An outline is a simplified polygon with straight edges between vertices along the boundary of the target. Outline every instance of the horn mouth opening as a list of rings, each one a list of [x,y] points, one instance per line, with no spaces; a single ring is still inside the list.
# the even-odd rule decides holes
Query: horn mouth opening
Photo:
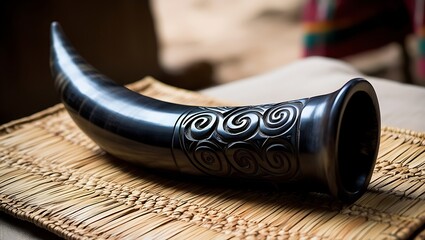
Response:
[[[356,199],[362,195],[366,190],[371,178],[377,157],[380,139],[380,114],[376,94],[370,84],[366,82],[362,82],[352,87],[348,86],[347,91],[344,91],[344,86],[341,92],[346,95],[343,101],[341,114],[339,120],[339,125],[336,137],[336,147],[335,156],[337,157],[336,166],[334,166],[336,180],[339,190],[337,194],[340,198],[348,201]]]

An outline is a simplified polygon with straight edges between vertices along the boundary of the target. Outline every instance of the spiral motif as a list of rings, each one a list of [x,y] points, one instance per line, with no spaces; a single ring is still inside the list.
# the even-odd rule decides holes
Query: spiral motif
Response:
[[[255,175],[258,171],[258,164],[261,160],[261,159],[256,150],[252,150],[253,146],[246,143],[241,142],[230,145],[227,149],[225,153],[229,161],[233,168],[244,175],[251,176]]]
[[[217,113],[211,112],[201,112],[192,116],[183,123],[186,127],[185,128],[185,134],[188,139],[195,140],[199,140],[206,139],[214,132],[219,121],[219,117]]]
[[[247,139],[257,133],[257,130],[260,124],[261,118],[260,113],[258,109],[250,108],[241,108],[236,111],[232,112],[226,116],[220,123],[217,128],[217,132],[223,140],[228,141],[236,141],[234,140],[242,141]]]
[[[220,108],[201,108],[182,117],[180,124],[176,129],[180,146],[190,162],[196,169],[205,174],[219,176],[238,176],[246,178],[257,177],[270,179],[276,177],[280,179],[288,179],[297,175],[299,168],[296,154],[294,149],[297,139],[295,126],[302,108],[303,102],[292,102],[288,103],[272,104],[252,107]],[[186,161],[178,159],[175,161]]]
[[[271,141],[270,143],[266,143],[263,147],[264,155],[263,159],[259,162],[264,171],[276,176],[285,176],[289,178],[293,176],[297,173],[298,169],[298,163],[295,158],[294,153],[290,145],[283,141]]]
[[[192,163],[201,171],[207,174],[212,175],[221,176],[225,176],[229,174],[229,166],[224,155],[223,155],[218,146],[210,142],[199,142],[193,150],[193,159]]]
[[[263,114],[263,119],[260,130],[263,133],[268,136],[277,136],[283,134],[291,128],[296,121],[298,114],[298,109],[294,106],[286,104],[280,104],[272,107],[265,111],[264,116]]]

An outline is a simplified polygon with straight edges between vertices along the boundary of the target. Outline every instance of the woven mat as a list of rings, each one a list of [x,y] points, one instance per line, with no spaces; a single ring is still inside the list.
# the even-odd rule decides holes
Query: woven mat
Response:
[[[280,190],[251,187],[242,187],[187,178],[176,178],[153,172],[121,161],[103,152],[76,127],[60,104],[32,116],[0,126],[0,210],[38,225],[63,237],[71,239],[92,238],[96,239],[109,238],[150,238],[205,239],[254,238],[387,239],[425,238],[425,134],[383,127],[379,157],[368,192],[354,204],[345,206],[318,195],[285,192]],[[157,98],[174,102],[208,105],[221,104],[217,101],[191,92],[168,87],[150,78],[134,83],[130,88]]]

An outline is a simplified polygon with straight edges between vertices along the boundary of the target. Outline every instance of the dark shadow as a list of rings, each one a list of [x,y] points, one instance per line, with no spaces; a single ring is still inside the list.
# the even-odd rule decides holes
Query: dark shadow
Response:
[[[7,229],[3,233],[9,232],[5,236],[13,237],[12,236],[18,237],[22,235],[22,239],[34,239],[32,240],[41,239],[51,239],[49,240],[63,239],[58,236],[46,230],[36,226],[32,223],[22,220],[15,218],[12,216],[4,213],[0,211],[0,217],[2,225],[2,228]],[[12,235],[11,233],[15,233],[17,235]],[[1,234],[0,237],[1,239]]]
[[[197,176],[175,172],[149,168],[145,168],[142,166],[119,159],[107,153],[104,157],[110,164],[124,172],[131,175],[136,178],[142,178],[147,181],[153,182],[167,188],[172,188],[193,193],[198,195],[209,196],[221,196],[225,199],[236,199],[259,204],[274,204],[278,203],[298,209],[304,208],[330,210],[340,210],[347,205],[325,194],[310,192],[307,190],[312,186],[277,183],[266,181],[260,181],[253,179],[231,178],[222,178],[210,176]]]

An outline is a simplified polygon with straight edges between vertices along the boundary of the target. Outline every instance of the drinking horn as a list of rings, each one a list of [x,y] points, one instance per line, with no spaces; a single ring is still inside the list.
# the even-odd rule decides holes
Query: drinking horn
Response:
[[[54,81],[62,102],[76,124],[96,143],[104,150],[117,158],[136,163],[148,168],[176,171],[189,174],[266,181],[294,186],[304,191],[327,193],[342,201],[354,201],[364,193],[370,181],[377,156],[380,136],[380,113],[376,94],[370,83],[363,79],[354,79],[349,81],[340,89],[330,94],[284,102],[251,106],[225,107],[207,107],[182,105],[162,101],[139,94],[117,84],[97,71],[80,56],[67,40],[58,23],[51,23],[51,68]]]

